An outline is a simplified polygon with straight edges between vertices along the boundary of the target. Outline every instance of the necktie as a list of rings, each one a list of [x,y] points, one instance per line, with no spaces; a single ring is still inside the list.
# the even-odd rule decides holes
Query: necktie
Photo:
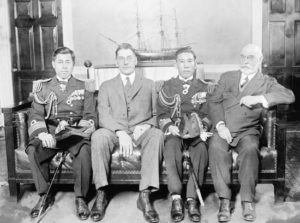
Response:
[[[132,85],[131,84],[129,77],[126,77],[126,83],[124,87],[124,91],[126,99],[126,101],[128,101],[130,97],[130,90]]]
[[[130,78],[128,77],[126,77],[125,91],[127,93],[128,93],[131,87],[131,85]]]
[[[243,89],[249,81],[248,75],[241,83],[240,86],[241,89]]]

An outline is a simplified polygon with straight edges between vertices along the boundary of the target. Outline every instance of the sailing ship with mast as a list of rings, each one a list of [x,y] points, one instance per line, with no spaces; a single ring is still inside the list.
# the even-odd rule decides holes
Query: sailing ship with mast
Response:
[[[136,24],[137,32],[137,45],[138,47],[136,51],[138,56],[139,61],[156,61],[175,60],[175,55],[176,51],[182,48],[190,48],[190,46],[185,46],[179,47],[179,35],[177,17],[175,7],[174,10],[175,32],[175,36],[176,42],[177,47],[171,48],[166,48],[166,42],[167,42],[164,29],[163,28],[163,22],[162,5],[161,0],[160,1],[160,16],[159,20],[160,24],[160,30],[159,35],[160,33],[161,48],[158,50],[153,50],[146,48],[144,43],[142,39],[140,24],[140,19],[138,7],[138,4],[136,3],[137,10],[136,11],[136,16],[137,26]]]
[[[167,48],[166,46],[168,42],[167,41],[166,34],[163,28],[163,22],[162,5],[161,0],[160,1],[160,18],[159,16],[160,29],[159,33],[160,37],[160,49],[154,50],[150,49],[149,46],[146,46],[145,42],[142,37],[141,24],[141,20],[140,18],[138,4],[136,0],[136,25],[137,47],[136,51],[138,58],[139,62],[153,62],[168,61],[175,60],[175,55],[177,50],[184,48],[189,48],[191,47],[187,45],[185,46],[179,46],[179,35],[177,17],[175,8],[174,8],[175,34],[176,43],[176,47],[172,48]],[[116,41],[106,36],[101,33],[97,33],[100,35],[106,39],[107,39],[117,45],[119,45],[120,44]]]

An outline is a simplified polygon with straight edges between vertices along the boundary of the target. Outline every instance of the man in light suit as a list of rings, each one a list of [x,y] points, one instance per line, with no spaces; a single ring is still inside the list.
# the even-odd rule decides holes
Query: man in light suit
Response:
[[[108,177],[110,169],[110,165],[111,155],[115,147],[119,145],[120,153],[124,156],[130,156],[133,151],[133,144],[141,147],[141,179],[139,187],[140,192],[137,202],[138,208],[143,212],[145,219],[149,222],[158,222],[159,218],[158,214],[150,203],[149,196],[152,190],[159,190],[159,167],[162,156],[162,151],[164,136],[160,130],[155,128],[156,124],[156,93],[153,81],[145,78],[134,69],[137,64],[137,57],[134,49],[130,44],[124,43],[116,49],[116,58],[120,73],[118,76],[105,82],[100,86],[98,102],[99,122],[100,128],[92,136],[92,162],[94,182],[97,190],[97,196],[91,211],[91,218],[95,221],[100,221],[104,216],[107,203],[106,195],[106,191],[108,184]]]
[[[256,217],[255,212],[255,208],[253,204],[256,184],[258,178],[259,156],[260,120],[260,116],[263,109],[282,103],[286,104],[293,103],[295,99],[293,92],[277,83],[276,79],[262,74],[260,70],[263,57],[260,48],[252,43],[244,47],[241,52],[240,70],[228,72],[222,74],[215,90],[208,103],[210,116],[218,134],[214,134],[210,141],[209,148],[209,160],[214,186],[217,193],[220,199],[220,207],[218,217],[219,222],[226,222],[230,220],[230,205],[231,191],[229,187],[231,180],[231,176],[232,158],[229,149],[234,149],[238,154],[237,162],[239,166],[238,178],[241,186],[240,191],[241,196],[244,220],[249,221],[254,221]]]

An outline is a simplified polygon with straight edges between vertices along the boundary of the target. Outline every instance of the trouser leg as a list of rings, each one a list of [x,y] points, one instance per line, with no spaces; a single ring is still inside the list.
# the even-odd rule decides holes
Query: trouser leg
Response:
[[[172,194],[177,194],[181,195],[182,191],[182,150],[181,139],[178,137],[172,135],[168,135],[165,141],[165,145],[163,150],[163,154],[166,167],[168,185],[168,189],[171,195]]]
[[[207,148],[205,143],[201,142],[194,146],[189,146],[189,152],[195,175],[198,181],[198,185],[200,186],[203,184],[205,171],[206,171],[208,163],[208,153]],[[187,185],[187,197],[193,198],[197,198],[194,182],[191,175],[189,175],[189,177]]]
[[[74,157],[73,158],[73,162],[72,162],[74,174],[74,188],[75,196],[78,197],[86,197],[87,194],[89,189],[91,178],[92,169],[91,160],[91,152],[90,145],[86,144],[83,144],[83,145],[80,149],[79,153]]]
[[[31,145],[26,149],[27,153],[31,170],[32,172],[33,178],[37,192],[41,195],[46,193],[48,189],[49,175],[49,161],[50,163],[52,157],[57,153],[54,150],[53,152],[49,151],[48,158],[48,159],[40,161],[37,155],[37,150],[39,150],[39,153],[43,152],[42,144],[40,142],[40,145],[36,146]],[[47,156],[43,156],[44,158]]]
[[[107,185],[108,185],[108,176],[110,172],[110,169],[111,155],[114,149],[115,145],[117,145],[118,141],[117,137],[115,133],[109,130],[102,128],[97,130],[93,133],[93,134],[91,138],[91,150],[92,160],[93,178],[96,188],[97,189],[98,189]]]
[[[259,158],[259,137],[256,135],[247,135],[242,138],[237,145],[236,150],[238,153],[237,163],[239,166],[239,171],[238,176],[241,187],[240,189],[241,199],[242,201],[246,201],[253,202],[255,194],[255,189],[258,178]]]
[[[218,135],[218,133],[214,133],[212,137],[209,142],[209,151],[208,149],[209,157],[209,163],[213,181],[214,187],[219,197],[224,198],[231,199],[231,191],[229,186],[231,181],[231,177],[232,159],[231,151],[229,151],[229,146],[227,142]]]
[[[159,189],[159,169],[162,158],[162,152],[164,141],[164,136],[161,130],[155,128],[151,128],[146,132],[145,132],[140,144],[141,146],[141,179],[139,187],[140,191],[150,188],[153,188],[154,190]]]

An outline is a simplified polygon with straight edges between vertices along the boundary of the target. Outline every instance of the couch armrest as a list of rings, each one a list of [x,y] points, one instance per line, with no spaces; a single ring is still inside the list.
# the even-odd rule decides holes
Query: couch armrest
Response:
[[[262,112],[261,121],[263,130],[262,139],[262,146],[267,148],[270,152],[270,150],[274,150],[275,152],[276,138],[276,107],[271,107],[273,108],[266,109]]]
[[[31,103],[30,101],[27,101],[11,107],[3,108],[2,107],[2,111],[4,116],[4,126],[5,142],[4,140],[5,145],[7,160],[8,180],[9,182],[14,181],[15,181],[16,177],[15,164],[15,151],[14,151],[18,146],[17,147],[19,137],[17,136],[18,132],[16,125],[15,120],[17,113],[27,109],[30,107]]]

